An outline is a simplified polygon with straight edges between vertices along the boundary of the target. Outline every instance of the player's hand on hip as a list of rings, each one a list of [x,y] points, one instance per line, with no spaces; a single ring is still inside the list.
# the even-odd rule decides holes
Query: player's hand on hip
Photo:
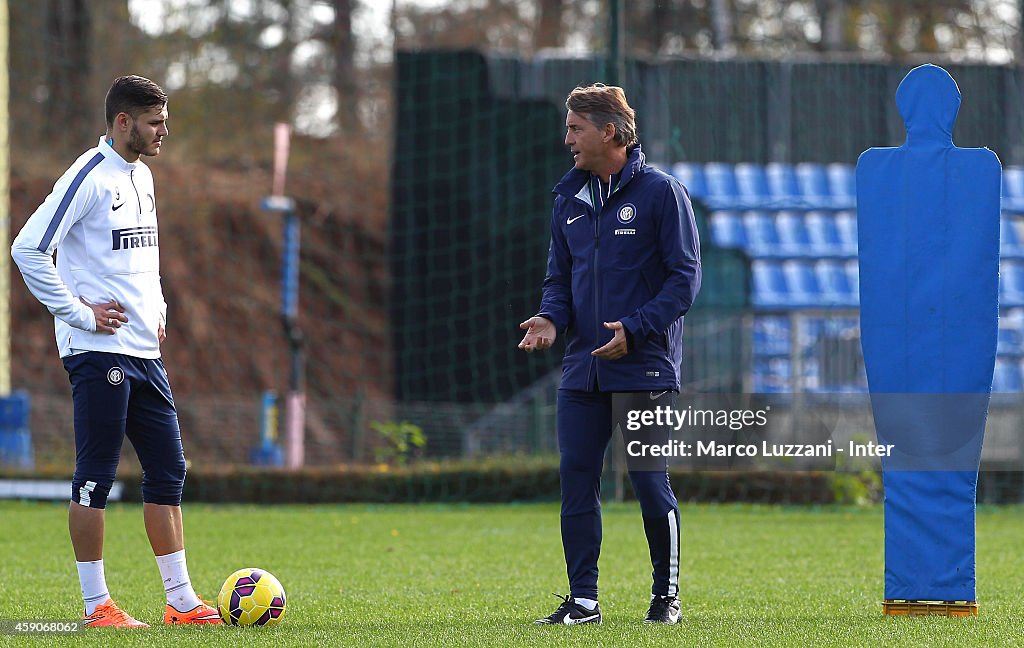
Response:
[[[602,359],[609,360],[616,360],[626,355],[629,351],[624,328],[620,321],[613,322],[603,322],[605,328],[613,331],[613,336],[610,341],[592,352],[592,356]]]
[[[111,335],[115,334],[117,329],[128,322],[128,318],[125,314],[125,309],[118,301],[114,300],[96,304],[93,304],[80,297],[80,301],[89,307],[94,313],[96,324],[96,332],[104,332]]]
[[[518,348],[528,352],[550,348],[553,344],[557,334],[554,324],[546,318],[538,316],[534,316],[523,322],[519,326],[520,329],[526,330],[526,334],[518,345]]]

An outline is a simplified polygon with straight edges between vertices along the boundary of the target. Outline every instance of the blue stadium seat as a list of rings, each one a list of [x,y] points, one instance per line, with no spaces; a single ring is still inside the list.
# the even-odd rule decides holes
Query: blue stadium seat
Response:
[[[745,228],[747,241],[747,252],[754,257],[781,256],[779,236],[774,219],[770,213],[762,211],[748,211],[743,214],[743,220]]]
[[[746,249],[748,241],[743,221],[738,212],[721,210],[713,212],[710,217],[710,225],[712,242],[718,247]]]
[[[789,355],[791,346],[791,329],[789,316],[761,315],[754,318],[752,334],[753,342],[753,354],[758,355]]]
[[[858,305],[858,297],[847,273],[846,262],[835,260],[820,260],[815,263],[815,270],[821,290],[823,305],[838,307],[852,307]]]
[[[992,390],[994,392],[1020,392],[1024,386],[1024,380],[1022,380],[1022,375],[1020,362],[1012,358],[997,357],[996,359]]]
[[[820,257],[837,256],[843,256],[848,253],[841,239],[834,214],[830,212],[812,211],[806,213],[805,220],[811,255]]]
[[[1000,315],[999,322],[997,352],[999,356],[1010,356],[1019,357],[1024,356],[1024,310],[1017,308],[1008,309]]]
[[[816,254],[811,243],[804,217],[799,213],[784,210],[776,212],[775,221],[779,239],[779,253],[786,256],[812,256]]]
[[[856,203],[855,170],[851,165],[840,163],[831,163],[826,168],[833,207],[839,209],[853,209]]]
[[[1000,256],[1003,258],[1024,256],[1024,247],[1022,247],[1018,229],[1018,219],[1013,216],[1003,215],[1000,220]]]
[[[1000,263],[999,291],[1000,305],[1005,307],[1024,306],[1024,265],[1017,261],[1005,260]]]
[[[737,163],[734,169],[739,198],[743,204],[752,207],[762,207],[767,206],[772,202],[764,167],[759,164],[749,163]]]
[[[1001,206],[1004,211],[1015,213],[1024,213],[1024,168],[1020,167],[1010,166],[1003,169],[1002,178],[1002,202]]]
[[[691,198],[703,200],[707,195],[707,186],[702,165],[698,163],[686,162],[679,162],[672,166],[672,173],[686,188]]]
[[[800,191],[801,197],[808,208],[814,209],[829,208],[833,207],[832,197],[825,169],[822,165],[814,163],[800,163],[795,166],[795,171]]]
[[[1014,356],[1018,357],[1024,354],[1024,336],[1019,329],[999,327],[998,334],[997,354],[1000,356]]]
[[[752,275],[753,289],[752,302],[755,307],[766,308],[785,308],[791,305],[789,290],[781,266],[778,262],[760,259],[754,259],[752,263]]]
[[[791,386],[791,371],[789,359],[784,357],[756,357],[753,364],[752,389],[753,393],[783,393],[792,391]]]
[[[813,266],[810,262],[794,260],[787,260],[782,263],[783,272],[789,292],[791,305],[801,307],[813,307],[822,305],[823,301],[822,290]]]
[[[828,328],[826,319],[822,317],[815,316],[803,318],[798,344],[801,353],[804,358],[811,356],[815,353],[816,341],[824,335]]]
[[[849,284],[853,292],[855,304],[859,304],[859,262],[856,258],[845,262],[845,269]]]
[[[834,216],[836,225],[844,255],[851,256],[856,256],[858,245],[857,225],[856,216],[853,212],[847,211],[839,211]]]
[[[1016,257],[1024,257],[1024,218],[1018,215],[1008,215],[1004,214],[1001,219],[1001,237],[1006,237],[1008,244],[1003,244],[1001,239],[1001,252],[1002,256]]]
[[[822,392],[822,380],[819,359],[815,356],[803,359],[801,366],[801,370],[800,384],[802,389],[806,391],[817,392]]]
[[[733,165],[725,163],[713,163],[705,164],[704,170],[707,187],[707,204],[713,208],[726,209],[744,208],[748,206],[740,198]]]
[[[799,185],[792,164],[773,162],[766,165],[765,170],[769,193],[773,204],[781,208],[786,208],[803,206]]]

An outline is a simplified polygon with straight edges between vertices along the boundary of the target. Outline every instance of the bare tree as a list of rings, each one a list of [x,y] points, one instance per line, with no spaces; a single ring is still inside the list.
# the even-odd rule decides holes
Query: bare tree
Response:
[[[709,7],[711,14],[711,18],[713,42],[714,49],[720,51],[731,51],[733,48],[733,25],[732,16],[728,0],[710,0]]]
[[[1017,0],[1017,23],[1016,36],[1014,40],[1014,61],[1019,64],[1024,63],[1024,0]]]
[[[537,27],[534,33],[534,49],[555,48],[561,46],[563,33],[563,19],[565,7],[565,0],[538,0],[539,7]]]
[[[352,32],[352,14],[356,0],[332,0],[335,14],[332,33],[333,65],[332,79],[337,98],[338,109],[336,112],[338,125],[343,134],[350,133],[358,124],[357,112],[344,106],[355,106],[358,101],[358,86],[356,80],[356,71],[354,63],[355,44]]]
[[[149,67],[142,35],[139,29],[132,25],[129,7],[129,0],[105,0],[101,2],[88,2],[92,26],[91,68],[94,80],[92,87],[97,94],[96,99],[102,100],[108,84],[115,77],[133,73],[147,76],[159,83],[164,83],[166,70]],[[101,109],[98,102],[96,109],[98,114]]]
[[[848,49],[848,44],[845,40],[845,20],[847,8],[845,0],[815,0],[815,5],[818,13],[821,36],[819,43],[820,51],[833,52]]]
[[[46,134],[63,143],[68,148],[77,148],[76,143],[65,141],[62,134],[82,132],[86,124],[93,94],[90,90],[92,27],[90,9],[86,0],[48,0],[46,6],[46,86],[48,94],[46,105]]]
[[[488,0],[479,3],[460,0],[434,8],[406,2],[400,3],[396,11],[396,37],[401,47],[418,48],[441,47],[475,47],[483,49],[497,49],[525,53],[533,51],[534,38],[532,21],[526,20],[524,14],[525,4],[516,0]]]

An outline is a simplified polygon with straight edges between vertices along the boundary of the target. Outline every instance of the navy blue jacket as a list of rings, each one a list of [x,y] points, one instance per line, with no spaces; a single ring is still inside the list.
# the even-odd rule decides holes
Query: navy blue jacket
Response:
[[[602,197],[597,179],[591,173],[572,168],[555,187],[548,265],[539,315],[548,318],[566,339],[561,387],[567,389],[613,391],[680,390],[681,378],[683,318],[699,291],[701,280],[699,241],[691,204],[685,189],[676,179],[646,164],[639,144],[629,151],[627,163],[619,174],[612,176],[610,195]],[[620,320],[628,332],[629,354],[612,362],[591,356],[591,352],[610,341],[614,333],[602,324]]]

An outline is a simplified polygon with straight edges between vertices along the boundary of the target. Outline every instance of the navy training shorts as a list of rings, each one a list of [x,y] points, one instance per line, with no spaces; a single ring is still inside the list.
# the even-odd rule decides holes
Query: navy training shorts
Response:
[[[178,419],[163,359],[146,359],[115,353],[89,351],[63,358],[72,388],[76,450],[76,466],[72,484],[72,501],[87,507],[103,508],[115,477],[124,437],[131,441],[143,470],[142,494],[144,503],[180,505],[186,469]]]

